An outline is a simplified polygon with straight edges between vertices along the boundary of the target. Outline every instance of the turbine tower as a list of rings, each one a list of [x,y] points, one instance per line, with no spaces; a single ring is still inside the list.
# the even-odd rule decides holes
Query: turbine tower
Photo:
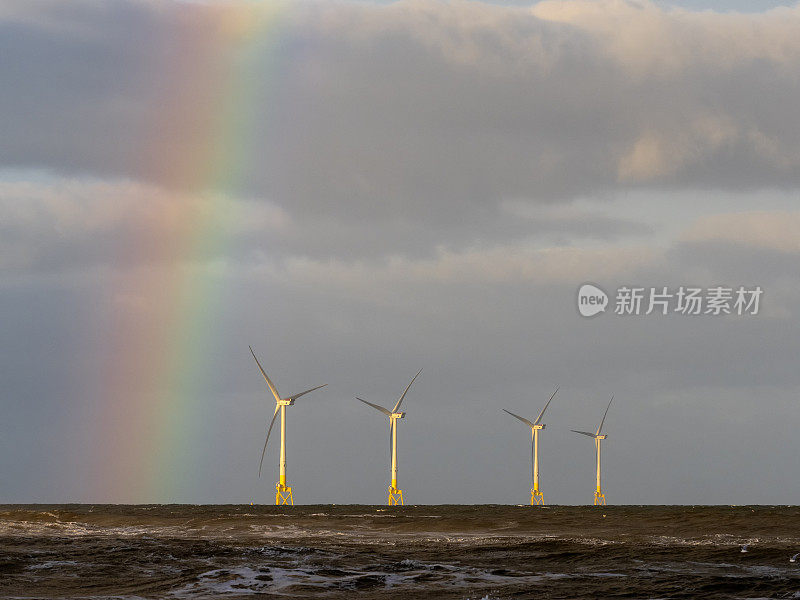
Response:
[[[389,486],[387,499],[389,505],[404,505],[402,490],[397,487],[397,420],[404,418],[405,412],[398,412],[401,405],[405,397],[411,386],[422,370],[421,368],[408,385],[391,411],[381,406],[372,403],[357,397],[356,399],[374,408],[390,418],[389,429],[391,457],[391,482]]]
[[[539,488],[539,466],[538,459],[539,431],[545,428],[546,424],[541,424],[541,420],[550,403],[558,391],[558,386],[544,407],[539,414],[536,420],[532,422],[505,409],[504,411],[530,427],[532,432],[531,442],[532,454],[532,483],[530,505],[544,505],[543,496]]]
[[[252,347],[249,348],[266,382],[276,401],[275,410],[268,429],[259,467],[259,476],[260,478],[266,449],[270,434],[278,414],[280,411],[281,419],[280,475],[279,480],[276,484],[276,492],[275,501],[276,505],[293,505],[292,488],[286,485],[286,407],[294,404],[295,400],[313,391],[326,386],[327,384],[320,385],[300,393],[285,398],[281,397],[274,384],[269,378],[254,353]]]
[[[583,431],[570,430],[574,432],[594,438],[596,449],[596,490],[594,496],[594,505],[606,505],[606,499],[601,487],[601,441],[607,438],[607,435],[600,434],[608,411],[613,400],[613,394],[595,434]]]

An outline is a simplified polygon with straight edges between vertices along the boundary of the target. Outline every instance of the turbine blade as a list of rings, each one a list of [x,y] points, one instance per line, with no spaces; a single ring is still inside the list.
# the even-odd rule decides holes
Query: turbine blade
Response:
[[[394,407],[392,411],[394,413],[398,411],[403,400],[411,386],[420,373],[421,373],[422,369],[421,368],[411,381],[406,388],[398,401]]]
[[[539,424],[543,416],[549,405],[558,391],[560,387],[557,387],[535,421],[534,424]]]
[[[275,411],[272,419],[270,423],[265,441],[264,447],[263,447],[261,459],[259,467],[259,478],[260,478],[266,449],[269,437],[279,411],[279,405],[276,404]]]
[[[570,431],[588,436],[592,438],[596,438],[596,434],[591,433],[583,431],[574,430],[570,430]]]
[[[505,412],[512,416],[531,427],[532,428],[534,427],[534,423],[533,423],[526,419],[509,411],[505,409],[501,409]]]
[[[261,365],[253,351],[252,347],[249,347],[252,354],[262,374],[275,398],[277,403],[281,398],[274,384],[269,378],[263,369]]]
[[[607,407],[597,431],[596,435],[600,435],[601,430],[612,401],[613,401],[614,396],[612,395],[611,399],[608,404]]]
[[[367,401],[360,398],[356,397],[356,399],[378,410],[384,414],[388,416],[391,416],[392,412],[385,408]]]
[[[295,400],[311,392],[321,388],[327,386],[327,384],[322,384],[324,385],[317,386],[315,387],[300,393],[294,395],[287,398],[287,400]]]

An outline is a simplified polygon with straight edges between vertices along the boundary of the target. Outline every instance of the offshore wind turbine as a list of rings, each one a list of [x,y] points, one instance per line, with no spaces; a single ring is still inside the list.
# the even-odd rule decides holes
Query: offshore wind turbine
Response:
[[[293,405],[297,399],[328,384],[324,384],[285,398],[281,397],[276,387],[265,372],[253,351],[252,347],[249,348],[266,382],[276,401],[275,410],[267,432],[259,466],[259,476],[260,478],[267,444],[274,424],[279,411],[281,416],[281,428],[280,469],[279,482],[275,484],[276,490],[275,505],[293,505],[292,488],[286,484],[286,407]]]
[[[601,487],[601,441],[607,438],[607,435],[600,434],[608,411],[613,400],[613,395],[612,395],[596,433],[591,433],[583,431],[570,430],[574,432],[594,438],[596,449],[596,490],[594,496],[594,505],[606,505],[606,499]]]
[[[397,487],[397,421],[405,416],[405,412],[398,412],[401,405],[405,397],[411,386],[422,370],[421,368],[408,385],[391,411],[381,406],[372,403],[357,397],[356,399],[374,408],[389,417],[389,439],[391,455],[391,482],[388,488],[388,494],[387,499],[389,505],[404,505],[402,490]]]
[[[519,420],[531,428],[531,435],[532,483],[530,505],[544,505],[543,496],[539,488],[539,464],[538,459],[539,431],[547,426],[540,422],[546,410],[556,394],[559,388],[557,387],[534,422],[528,420],[505,409],[502,410]]]

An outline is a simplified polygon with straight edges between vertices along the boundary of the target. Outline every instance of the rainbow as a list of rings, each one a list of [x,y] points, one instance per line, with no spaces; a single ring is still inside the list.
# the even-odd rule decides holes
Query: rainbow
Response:
[[[86,500],[116,502],[189,502],[193,483],[191,472],[202,459],[203,444],[189,438],[203,434],[201,393],[209,383],[216,329],[225,300],[220,278],[225,266],[219,259],[228,241],[225,227],[218,226],[237,212],[236,194],[241,191],[243,175],[258,159],[252,151],[255,118],[276,110],[270,94],[284,74],[288,5],[274,4],[179,7],[179,26],[160,42],[157,63],[152,65],[154,118],[151,131],[144,133],[140,168],[144,176],[159,183],[169,196],[154,219],[169,227],[150,228],[145,225],[121,243],[121,258],[136,257],[134,273],[121,278],[110,292],[111,317],[107,325],[109,339],[102,395],[102,428],[95,451],[100,457]]]

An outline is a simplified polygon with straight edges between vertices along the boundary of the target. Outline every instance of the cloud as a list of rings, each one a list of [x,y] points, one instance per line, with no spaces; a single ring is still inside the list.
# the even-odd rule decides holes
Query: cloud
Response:
[[[771,186],[796,187],[800,182],[800,130],[795,113],[800,91],[795,74],[800,67],[800,7],[777,9],[758,14],[721,14],[660,8],[650,2],[544,2],[528,7],[505,7],[474,2],[435,3],[407,1],[384,5],[335,3],[298,5],[283,9],[273,29],[264,29],[260,46],[231,34],[219,23],[258,17],[264,9],[248,5],[158,4],[128,0],[111,5],[84,0],[66,8],[55,2],[11,2],[0,20],[5,93],[0,101],[0,164],[126,179],[186,190],[223,166],[234,189],[248,197],[270,199],[292,215],[337,215],[355,211],[364,222],[386,222],[408,212],[439,227],[469,219],[479,210],[494,212],[506,197],[542,203],[633,187],[751,189]],[[245,129],[206,118],[235,99]],[[247,148],[231,166],[218,158]],[[226,139],[212,136],[213,127],[228,127]]]
[[[699,220],[686,232],[684,239],[689,242],[725,242],[730,244],[794,254],[800,252],[800,211],[752,211],[708,216]]]
[[[570,284],[584,280],[588,277],[615,278],[651,264],[657,257],[650,248],[634,247],[555,247],[536,249],[519,245],[507,245],[481,249],[475,249],[455,252],[440,248],[433,259],[411,260],[397,257],[382,261],[360,261],[352,262],[313,260],[302,258],[290,259],[283,265],[284,277],[288,282],[347,289],[358,294],[368,293],[370,289],[407,284],[447,286],[454,285],[489,285]],[[273,274],[278,276],[280,272],[273,270]]]
[[[446,279],[474,270],[484,262],[484,272],[471,274],[479,278],[509,276],[514,267],[524,279],[529,258],[541,268],[554,273],[558,265],[544,266],[544,247],[556,253],[577,253],[576,243],[592,243],[599,253],[631,236],[647,234],[652,227],[591,209],[556,205],[535,209],[525,202],[503,201],[497,211],[476,210],[461,222],[441,226],[409,217],[375,226],[354,215],[290,215],[286,209],[266,200],[238,197],[219,192],[186,192],[133,181],[59,177],[35,172],[0,172],[0,268],[7,273],[39,273],[74,272],[100,266],[124,269],[163,263],[225,261],[256,265],[262,256],[280,262],[296,258],[310,264],[367,265],[376,273],[389,264],[415,273],[391,275],[430,280],[439,270]],[[517,254],[516,263],[503,260],[502,253]],[[586,250],[586,263],[597,262],[589,256],[594,250]]]
[[[601,42],[598,48],[630,74],[639,78],[679,80],[688,73],[714,70],[732,73],[753,62],[759,62],[789,72],[800,56],[800,47],[797,43],[796,33],[800,17],[797,8],[777,8],[757,14],[702,12],[658,6],[646,0],[609,0],[598,2],[587,0],[556,1],[546,0],[532,5],[531,13],[547,21],[567,24],[591,33]]]
[[[130,266],[151,262],[218,258],[233,249],[207,244],[196,236],[235,241],[279,234],[290,226],[290,219],[284,210],[268,202],[237,199],[214,193],[184,193],[130,181],[111,181],[79,179],[47,178],[43,181],[27,180],[18,175],[13,179],[0,180],[0,250],[0,270],[34,272],[84,269],[95,265]]]

